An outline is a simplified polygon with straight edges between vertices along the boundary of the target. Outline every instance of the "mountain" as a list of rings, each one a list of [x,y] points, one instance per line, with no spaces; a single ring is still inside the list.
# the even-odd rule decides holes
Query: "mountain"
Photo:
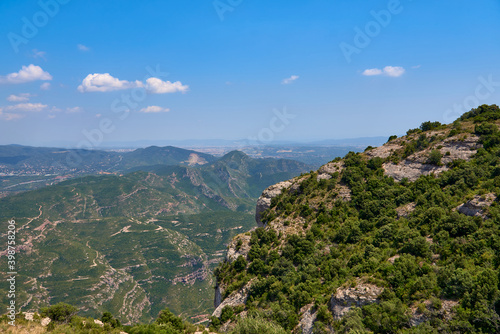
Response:
[[[151,146],[146,148],[137,149],[131,152],[125,153],[122,160],[118,166],[123,170],[136,167],[154,165],[160,164],[165,165],[185,165],[192,166],[201,165],[213,162],[217,159],[214,156],[207,154],[170,146],[163,147]]]
[[[437,122],[425,122],[402,137],[391,136],[386,144],[357,153],[352,152],[323,166],[317,170],[268,187],[258,199],[256,217],[258,227],[250,233],[240,234],[231,241],[224,261],[216,270],[217,283],[212,326],[224,331],[229,330],[250,314],[253,319],[277,324],[288,332],[301,333],[500,333],[500,207],[498,201],[500,190],[500,107],[483,105],[464,114],[452,124],[444,125]]]
[[[207,160],[207,164],[192,166],[157,165],[136,167],[135,171],[125,174],[76,177],[54,185],[0,199],[0,219],[5,221],[14,218],[16,222],[17,259],[19,266],[17,303],[23,311],[36,310],[41,306],[62,301],[78,306],[82,315],[98,317],[103,311],[110,311],[124,323],[148,322],[167,306],[177,314],[202,320],[207,318],[213,309],[211,299],[214,284],[211,272],[222,258],[227,243],[239,232],[249,230],[253,224],[253,208],[259,194],[270,184],[298,175],[309,170],[307,165],[292,160],[253,159],[240,152],[232,152],[209,163],[211,157],[200,154],[198,158]],[[183,160],[197,153],[173,148],[148,148],[122,160],[131,161],[150,156],[149,162]],[[7,291],[1,287],[2,301],[6,301]],[[7,257],[1,256],[0,265],[7,266]],[[156,161],[154,153],[158,151],[165,153]],[[7,234],[2,234],[1,240],[7,242]]]

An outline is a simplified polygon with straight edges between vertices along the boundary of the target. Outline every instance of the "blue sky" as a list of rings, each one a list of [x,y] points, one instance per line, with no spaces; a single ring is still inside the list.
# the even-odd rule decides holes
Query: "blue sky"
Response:
[[[360,1],[347,0],[275,1],[252,0],[180,1],[49,0],[35,1],[4,0],[0,4],[0,145],[13,143],[35,145],[63,144],[98,147],[113,142],[144,140],[221,139],[257,138],[266,144],[279,139],[301,141],[401,134],[427,120],[449,122],[476,104],[498,104],[500,99],[500,28],[500,0],[468,1],[455,0],[429,1],[420,0]]]

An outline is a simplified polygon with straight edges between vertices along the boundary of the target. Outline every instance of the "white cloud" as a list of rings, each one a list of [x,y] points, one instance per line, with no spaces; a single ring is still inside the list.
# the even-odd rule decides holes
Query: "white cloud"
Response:
[[[25,115],[9,113],[3,113],[2,110],[1,112],[2,108],[0,108],[0,119],[5,119],[3,120],[9,121],[23,118]]]
[[[82,110],[84,109],[78,106],[75,107],[70,108],[66,108],[66,112],[71,113],[76,113],[84,111]]]
[[[17,95],[11,94],[11,95],[7,97],[7,100],[11,102],[23,102],[28,101],[31,96],[34,96],[29,93],[21,93]]]
[[[402,67],[396,66],[387,66],[382,69],[375,68],[371,69],[367,69],[362,72],[363,75],[368,76],[372,76],[383,75],[393,77],[398,77],[404,74],[406,70]]]
[[[139,110],[139,112],[148,113],[157,113],[164,112],[168,112],[171,110],[168,108],[164,108],[157,106],[150,106],[143,108]]]
[[[384,72],[382,70],[375,68],[373,69],[368,69],[364,70],[362,74],[366,76],[369,76],[380,75]]]
[[[404,74],[405,73],[405,69],[403,67],[395,66],[396,67],[390,66],[386,66],[384,69],[384,74],[388,76],[394,77],[398,77]]]
[[[81,85],[77,87],[80,92],[107,92],[111,91],[129,89],[143,86],[142,82],[138,81],[132,82],[115,78],[108,73],[101,74],[99,73],[93,73],[95,74],[90,74],[83,80]]]
[[[40,87],[40,89],[45,90],[49,90],[51,88],[51,84],[48,82],[43,83]]]
[[[82,44],[78,44],[77,47],[80,51],[85,51],[83,52],[90,51],[90,48]]]
[[[147,79],[145,83],[137,80],[135,81],[120,80],[112,76],[108,73],[100,74],[102,73],[96,73],[90,74],[81,82],[83,83],[77,88],[81,92],[105,92],[143,87],[150,93],[155,94],[162,94],[180,92],[187,92],[189,88],[189,85],[184,85],[179,81],[174,82],[166,81],[162,81],[161,79],[153,77]]]
[[[0,83],[15,84],[27,83],[28,82],[40,80],[52,80],[52,76],[47,72],[44,71],[41,67],[31,64],[27,66],[22,66],[22,69],[18,72],[11,73],[5,76],[0,76]]]
[[[100,114],[96,114],[95,117],[98,118],[102,117],[102,114],[98,113]]]
[[[39,103],[19,103],[19,104],[2,107],[0,107],[0,111],[16,111],[35,112],[39,112],[44,110],[49,106]]]
[[[290,77],[282,80],[282,84],[290,84],[292,83],[300,77],[296,75],[293,75]]]
[[[184,85],[179,81],[173,82],[167,81],[163,81],[159,78],[151,77],[146,80],[146,89],[151,93],[156,94],[160,94],[180,92],[185,93],[189,89],[189,85]]]

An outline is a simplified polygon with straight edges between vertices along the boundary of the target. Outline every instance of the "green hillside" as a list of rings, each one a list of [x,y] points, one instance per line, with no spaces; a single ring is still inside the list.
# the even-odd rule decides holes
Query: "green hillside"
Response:
[[[184,317],[200,316],[192,322],[208,318],[213,309],[213,282],[212,271],[223,258],[227,243],[238,233],[250,230],[254,225],[254,209],[256,199],[264,188],[274,183],[307,171],[307,165],[295,161],[266,159],[255,160],[241,153],[234,152],[212,163],[197,167],[160,165],[145,167],[125,175],[107,175],[76,178],[51,186],[0,199],[0,215],[2,220],[14,218],[18,225],[17,236],[19,272],[18,283],[20,293],[18,302],[25,311],[61,301],[77,306],[83,315],[97,317],[104,311],[110,311],[124,323],[149,322],[165,307]],[[6,301],[7,291],[2,286],[2,301]],[[7,266],[7,257],[1,257],[0,265]],[[4,233],[2,243],[7,240]]]
[[[403,137],[392,136],[387,144],[378,148],[369,148],[363,153],[351,153],[324,166],[315,172],[305,174],[284,185],[280,194],[274,197],[262,219],[266,226],[235,238],[230,247],[235,257],[220,265],[216,271],[218,286],[216,294],[222,298],[212,320],[213,325],[226,330],[238,322],[239,316],[257,315],[280,325],[288,332],[305,333],[500,333],[500,303],[499,284],[500,262],[500,211],[497,197],[500,191],[500,108],[483,105],[465,114],[451,125],[443,125],[438,122],[426,122]]]

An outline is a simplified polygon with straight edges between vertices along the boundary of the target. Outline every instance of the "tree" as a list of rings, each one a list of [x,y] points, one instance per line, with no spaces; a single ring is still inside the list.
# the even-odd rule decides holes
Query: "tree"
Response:
[[[166,325],[171,324],[173,328],[177,329],[178,330],[183,330],[185,326],[181,318],[180,318],[176,316],[167,308],[166,308],[160,312],[157,319],[156,318],[156,323],[160,325]]]
[[[41,308],[41,315],[47,317],[56,322],[69,323],[72,317],[78,312],[77,308],[71,305],[62,302],[48,307]]]
[[[428,160],[429,163],[437,166],[441,165],[441,161],[442,155],[440,151],[435,149],[429,153]]]

